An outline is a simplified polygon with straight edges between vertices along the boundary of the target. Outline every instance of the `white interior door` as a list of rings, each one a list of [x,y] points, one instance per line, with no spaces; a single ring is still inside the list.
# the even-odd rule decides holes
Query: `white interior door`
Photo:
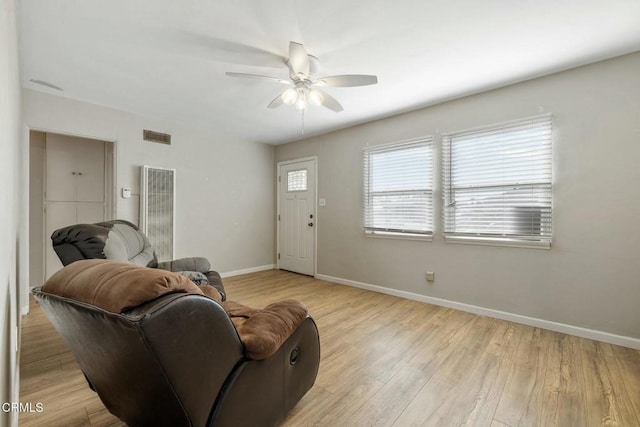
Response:
[[[105,213],[104,204],[100,203],[76,203],[76,223],[81,224],[79,223],[90,224],[100,222],[105,220]]]
[[[104,204],[105,200],[105,142],[86,140],[76,143],[75,157],[78,161],[80,165],[75,167],[79,174],[76,181],[77,197],[77,202],[90,202]]]
[[[45,280],[62,266],[53,248],[50,236],[56,229],[79,223],[93,223],[103,221],[105,217],[105,142],[101,141],[56,134],[47,133],[45,145],[45,176],[44,213]]]
[[[62,135],[47,133],[45,147],[45,170],[46,174],[45,179],[45,197],[48,202],[75,202],[77,199],[77,179],[78,165],[75,154],[75,149],[78,145],[77,138]]]
[[[279,165],[279,198],[278,209],[279,215],[278,268],[309,275],[315,275],[316,202],[316,161],[313,159],[301,161],[283,163]]]

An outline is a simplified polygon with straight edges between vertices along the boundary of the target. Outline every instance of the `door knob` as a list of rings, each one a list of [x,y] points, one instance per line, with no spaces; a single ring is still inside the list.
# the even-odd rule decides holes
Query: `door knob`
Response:
[[[308,226],[312,227],[310,226],[313,226],[313,222],[309,222],[308,225]]]

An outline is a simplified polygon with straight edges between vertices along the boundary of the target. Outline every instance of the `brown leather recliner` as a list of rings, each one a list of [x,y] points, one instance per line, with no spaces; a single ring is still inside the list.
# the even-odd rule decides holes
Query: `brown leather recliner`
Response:
[[[135,307],[116,313],[82,301],[35,288],[32,292],[54,326],[66,341],[86,377],[109,411],[131,426],[276,426],[312,386],[317,375],[320,355],[318,331],[312,317],[302,317],[301,323],[272,355],[261,360],[249,359],[237,331],[228,314],[219,302],[205,296],[181,291],[162,295]],[[102,274],[91,275],[84,266],[77,274],[85,283]],[[75,266],[85,263],[113,263],[113,261],[83,261]]]

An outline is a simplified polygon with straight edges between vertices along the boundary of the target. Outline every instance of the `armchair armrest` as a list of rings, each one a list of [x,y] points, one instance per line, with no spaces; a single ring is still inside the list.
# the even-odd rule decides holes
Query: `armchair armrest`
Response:
[[[160,262],[158,264],[158,268],[174,272],[185,271],[194,271],[202,273],[206,273],[210,271],[211,267],[210,262],[206,258],[202,257],[191,257],[187,258],[183,258],[170,261]]]
[[[245,355],[250,358],[256,360],[266,359],[276,353],[284,342],[289,338],[308,316],[308,309],[303,303],[293,300],[286,300],[270,304],[262,309],[252,308],[236,302],[230,301],[221,302],[223,307],[231,319],[245,348]]]

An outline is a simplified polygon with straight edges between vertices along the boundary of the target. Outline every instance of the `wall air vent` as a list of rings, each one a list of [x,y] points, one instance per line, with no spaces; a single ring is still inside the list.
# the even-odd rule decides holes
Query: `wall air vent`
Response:
[[[143,130],[143,139],[147,141],[165,144],[167,145],[171,145],[171,135],[169,134],[162,133],[149,130]]]
[[[149,239],[154,248],[159,261],[165,261],[173,259],[174,249],[175,207],[175,194],[176,184],[175,169],[167,169],[156,167],[142,166],[141,192],[140,227]]]

